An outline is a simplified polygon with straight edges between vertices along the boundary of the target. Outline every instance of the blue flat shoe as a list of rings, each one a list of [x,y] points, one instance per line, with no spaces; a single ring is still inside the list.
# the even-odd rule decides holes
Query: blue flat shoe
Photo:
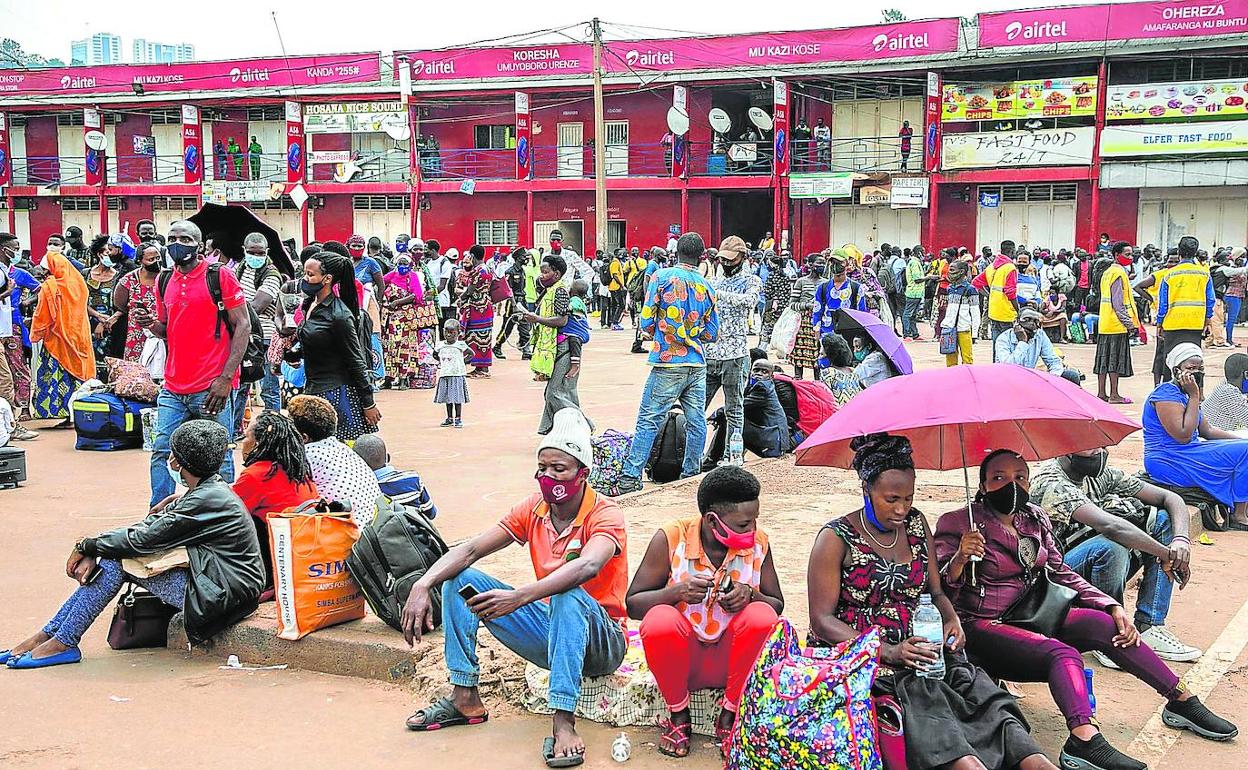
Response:
[[[7,664],[8,661],[14,657],[15,657],[10,650],[0,650],[0,664]]]
[[[34,669],[81,662],[82,657],[79,648],[73,647],[55,655],[42,658],[33,658],[29,652],[24,654],[19,657],[10,659],[6,664],[9,669]]]

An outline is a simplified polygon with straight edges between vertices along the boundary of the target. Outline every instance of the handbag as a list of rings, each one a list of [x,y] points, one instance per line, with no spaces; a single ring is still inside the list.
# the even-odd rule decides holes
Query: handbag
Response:
[[[114,650],[166,647],[169,621],[178,610],[147,591],[142,591],[131,583],[117,603],[107,637],[108,645]]]
[[[506,277],[492,277],[489,290],[490,298],[491,304],[497,304],[513,298],[513,294],[509,283]]]
[[[960,310],[963,299],[963,295],[959,295],[957,308],[954,312],[952,328],[948,329],[943,328],[940,330],[939,345],[939,353],[945,355],[950,355],[957,352],[958,334],[957,328],[960,317]],[[944,318],[948,319],[948,309]]]
[[[1053,581],[1051,570],[1045,568],[1028,588],[1002,615],[1001,622],[1043,635],[1050,638],[1054,638],[1064,623],[1073,603],[1077,595],[1075,590]]]

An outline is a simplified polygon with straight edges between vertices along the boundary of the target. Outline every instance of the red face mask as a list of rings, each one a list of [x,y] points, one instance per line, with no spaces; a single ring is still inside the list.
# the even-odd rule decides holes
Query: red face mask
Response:
[[[561,249],[561,240],[551,240],[550,243],[552,250],[557,250]]]
[[[715,513],[707,513],[708,517],[711,521],[711,533],[720,544],[731,550],[750,550],[754,548],[756,531],[752,530],[743,533],[732,530],[725,525]]]
[[[558,480],[539,471],[535,474],[544,501],[549,504],[561,504],[574,497],[580,492],[588,475],[588,469],[583,467],[572,480]]]
[[[1122,266],[1129,266],[1133,263],[1133,258],[1125,254],[1121,254],[1116,258],[1118,263]]]

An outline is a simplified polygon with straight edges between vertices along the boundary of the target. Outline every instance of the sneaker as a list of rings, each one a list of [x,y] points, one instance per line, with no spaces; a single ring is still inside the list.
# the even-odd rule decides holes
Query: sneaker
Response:
[[[447,417],[440,425],[440,427],[451,427],[455,421],[451,418]]]
[[[616,324],[611,326],[611,330],[614,331],[624,331],[623,326],[619,324]]]
[[[615,489],[615,496],[619,496],[633,492],[640,491],[643,487],[640,478],[625,476],[621,476],[619,481]]]
[[[462,419],[455,419],[453,423],[453,427],[458,429],[463,428],[463,424]]]
[[[38,437],[38,432],[30,430],[19,424],[14,427],[14,428],[11,434],[11,439],[21,441],[27,441],[32,440]]]
[[[1237,736],[1238,730],[1235,725],[1217,715],[1207,708],[1197,697],[1194,696],[1185,701],[1171,701],[1162,709],[1162,722],[1172,728],[1189,730],[1200,736],[1210,740],[1221,741],[1229,740]]]
[[[1141,634],[1141,641],[1149,646],[1158,656],[1164,660],[1176,662],[1190,662],[1198,660],[1203,654],[1201,649],[1184,643],[1164,626],[1152,626]]]
[[[1120,670],[1120,666],[1116,663],[1104,653],[1096,650],[1090,652],[1100,665],[1111,670]]]
[[[495,347],[492,352],[494,357],[505,360],[506,358],[501,348]]]
[[[1147,765],[1119,751],[1109,744],[1102,734],[1098,733],[1091,739],[1085,742],[1072,735],[1068,737],[1061,751],[1059,762],[1062,770],[1147,770]]]

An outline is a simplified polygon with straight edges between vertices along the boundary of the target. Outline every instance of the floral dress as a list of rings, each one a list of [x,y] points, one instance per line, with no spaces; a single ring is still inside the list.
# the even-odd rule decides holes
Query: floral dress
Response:
[[[468,363],[480,370],[487,370],[492,364],[492,333],[494,318],[494,308],[490,300],[490,288],[492,276],[491,271],[482,264],[470,270],[462,270],[459,277],[460,293],[460,322],[463,329],[463,338],[472,352],[472,358]]]
[[[141,268],[127,274],[120,279],[119,285],[125,287],[128,293],[128,316],[132,316],[135,310],[142,308],[153,318],[157,316],[157,304],[156,283],[146,287],[140,280]],[[126,335],[124,345],[124,359],[128,361],[139,361],[147,338],[143,328],[136,323],[129,323],[126,327]]]

